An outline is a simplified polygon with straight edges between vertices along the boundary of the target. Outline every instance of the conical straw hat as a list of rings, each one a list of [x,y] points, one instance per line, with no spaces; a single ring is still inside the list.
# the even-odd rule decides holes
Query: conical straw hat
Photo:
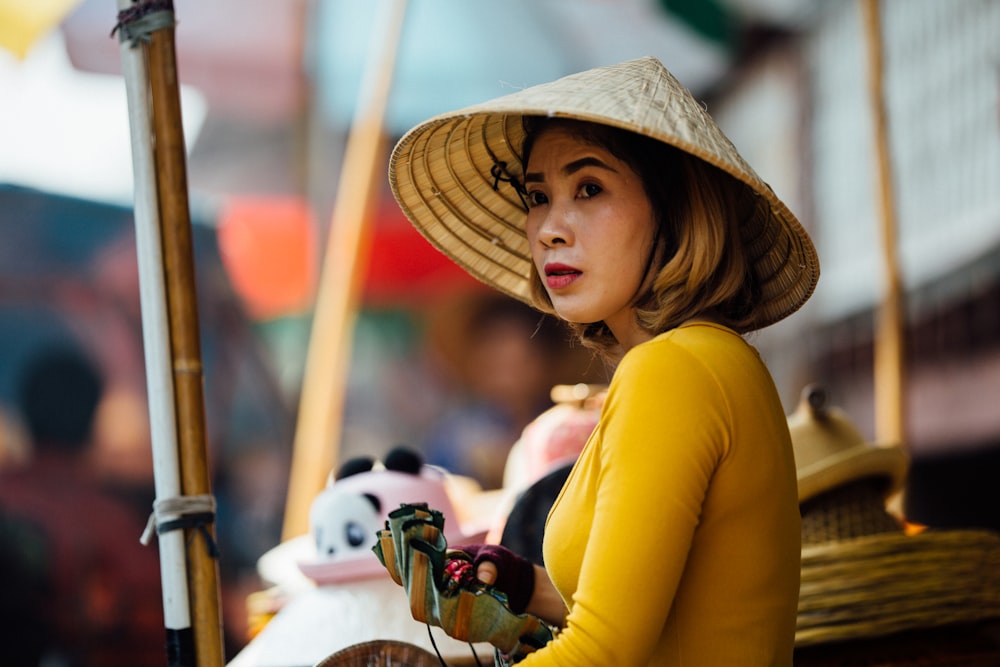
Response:
[[[647,57],[611,66],[589,70],[428,120],[407,133],[397,144],[390,159],[389,180],[394,194],[403,212],[430,242],[476,278],[520,300],[529,302],[530,255],[525,234],[526,209],[516,190],[503,180],[523,180],[522,150],[525,116],[559,117],[594,122],[632,131],[674,146],[718,168],[750,187],[768,204],[769,214],[758,229],[744,230],[751,266],[764,295],[749,329],[757,329],[777,321],[797,310],[813,293],[820,271],[815,247],[794,215],[744,160],[699,102],[655,58]]]

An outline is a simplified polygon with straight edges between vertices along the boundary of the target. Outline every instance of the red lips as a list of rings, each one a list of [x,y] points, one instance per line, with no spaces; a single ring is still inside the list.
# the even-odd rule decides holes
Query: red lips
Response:
[[[581,271],[571,266],[559,263],[548,263],[544,265],[545,277],[545,284],[550,289],[560,289],[566,287],[577,279],[582,275]]]

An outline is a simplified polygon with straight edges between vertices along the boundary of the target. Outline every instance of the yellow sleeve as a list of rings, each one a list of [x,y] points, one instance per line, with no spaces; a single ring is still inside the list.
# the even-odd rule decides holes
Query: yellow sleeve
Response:
[[[729,445],[731,417],[724,392],[712,370],[687,350],[666,339],[634,348],[622,361],[612,381],[600,424],[551,514],[546,536],[546,559],[555,584],[561,592],[572,591],[566,627],[550,645],[523,661],[525,667],[548,665],[645,665],[656,651],[683,572],[709,484]],[[588,532],[585,521],[592,521]]]

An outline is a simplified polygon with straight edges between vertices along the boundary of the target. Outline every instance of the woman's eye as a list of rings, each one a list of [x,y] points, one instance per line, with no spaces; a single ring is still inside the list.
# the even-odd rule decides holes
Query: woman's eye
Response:
[[[535,190],[527,193],[526,200],[529,208],[547,203],[547,197],[542,192]]]
[[[600,193],[602,189],[598,184],[589,183],[582,186],[579,191],[579,196],[582,198],[590,198]]]

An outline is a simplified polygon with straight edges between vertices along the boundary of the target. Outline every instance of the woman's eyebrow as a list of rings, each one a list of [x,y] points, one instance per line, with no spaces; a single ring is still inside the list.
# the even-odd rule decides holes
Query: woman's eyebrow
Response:
[[[567,163],[560,171],[565,175],[570,175],[579,170],[588,166],[592,166],[610,171],[614,173],[618,173],[616,169],[606,163],[595,157],[589,156]],[[544,182],[543,174],[536,172],[527,172],[524,179],[525,183],[532,182]]]

